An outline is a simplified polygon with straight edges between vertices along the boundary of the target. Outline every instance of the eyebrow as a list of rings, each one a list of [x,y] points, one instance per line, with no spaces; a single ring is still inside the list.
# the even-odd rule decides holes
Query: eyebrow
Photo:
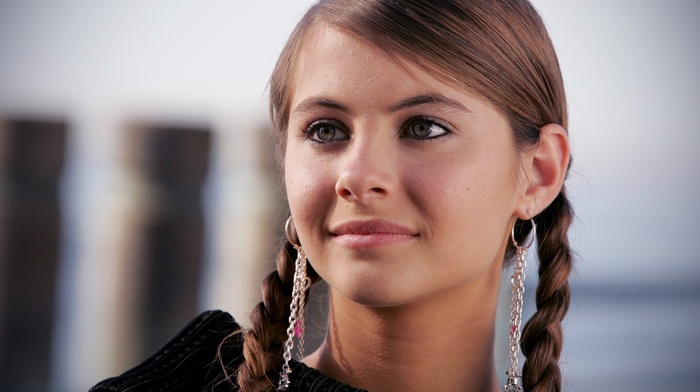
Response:
[[[441,94],[424,94],[407,98],[389,107],[387,112],[393,113],[402,110],[417,106],[426,105],[443,106],[447,106],[451,108],[472,113],[469,109],[460,102],[446,97]]]
[[[321,97],[311,97],[306,99],[294,108],[293,112],[308,112],[312,111],[317,107],[333,109],[342,111],[342,112],[350,114],[351,112],[350,108],[347,106],[327,98]]]
[[[446,106],[450,108],[471,113],[471,110],[458,101],[448,98],[441,94],[430,93],[410,97],[388,107],[386,112],[393,113],[402,110],[418,106],[427,105],[442,106]],[[309,97],[303,101],[294,108],[293,112],[309,112],[319,107],[338,110],[348,114],[353,113],[349,107],[331,99],[323,97]]]

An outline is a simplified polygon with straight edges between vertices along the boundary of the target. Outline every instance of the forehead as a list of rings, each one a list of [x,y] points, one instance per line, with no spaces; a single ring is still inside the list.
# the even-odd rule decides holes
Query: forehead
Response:
[[[334,27],[320,24],[311,28],[301,46],[294,68],[291,108],[310,95],[327,94],[341,95],[333,98],[342,98],[343,95],[362,94],[364,102],[368,104],[403,96],[438,92],[455,100],[472,100],[477,98],[463,88],[457,88],[454,83],[445,82],[443,78],[438,78],[423,67],[419,66],[415,59],[410,59],[406,56],[394,54]]]
[[[295,76],[303,80],[323,78],[329,81],[334,80],[340,82],[355,78],[361,78],[371,82],[381,76],[387,76],[393,74],[399,77],[406,71],[396,72],[399,67],[404,68],[408,66],[377,46],[361,40],[337,28],[324,24],[319,24],[311,29],[301,47],[296,68]]]

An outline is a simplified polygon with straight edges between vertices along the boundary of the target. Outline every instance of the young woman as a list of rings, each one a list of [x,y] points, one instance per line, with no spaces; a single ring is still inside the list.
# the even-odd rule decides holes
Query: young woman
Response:
[[[310,9],[289,38],[270,81],[271,118],[279,136],[282,167],[291,215],[286,228],[288,242],[279,253],[276,270],[263,281],[263,301],[251,312],[251,329],[243,331],[224,312],[209,312],[199,317],[156,355],[122,376],[103,382],[93,390],[143,390],[340,391],[362,389],[373,391],[500,391],[495,370],[494,344],[495,312],[502,269],[514,265],[509,354],[511,365],[505,390],[560,391],[562,381],[557,362],[562,348],[562,321],[569,305],[568,277],[573,263],[566,234],[573,215],[563,187],[569,164],[565,94],[556,56],[540,17],[526,0],[324,0]],[[294,359],[304,338],[304,305],[309,285],[321,279],[329,285],[328,331],[322,346],[299,361]],[[520,332],[524,254],[536,239],[540,262],[535,314]],[[526,358],[521,372],[516,359],[520,346]]]

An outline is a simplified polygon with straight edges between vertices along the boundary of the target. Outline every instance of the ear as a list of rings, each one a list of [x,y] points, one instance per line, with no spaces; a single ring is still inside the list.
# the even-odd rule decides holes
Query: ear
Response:
[[[548,124],[540,129],[540,140],[534,153],[528,154],[523,163],[526,172],[524,191],[518,203],[516,214],[522,220],[527,220],[537,215],[552,203],[562,188],[568,169],[570,154],[568,136],[564,128],[556,124]]]

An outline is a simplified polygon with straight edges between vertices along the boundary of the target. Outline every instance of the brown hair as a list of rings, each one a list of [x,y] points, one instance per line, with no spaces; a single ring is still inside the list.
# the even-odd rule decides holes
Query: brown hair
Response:
[[[520,151],[534,148],[539,141],[541,127],[552,122],[567,128],[566,101],[561,73],[553,46],[541,19],[528,0],[323,0],[310,8],[295,29],[282,52],[270,80],[270,114],[274,126],[279,132],[282,145],[288,122],[296,58],[311,27],[319,23],[328,24],[383,49],[392,56],[405,58],[459,87],[477,94],[495,105],[510,121],[516,146]],[[526,359],[523,371],[523,382],[526,391],[561,391],[561,376],[558,364],[563,338],[561,322],[567,312],[570,300],[568,277],[572,268],[572,255],[566,234],[574,216],[563,188],[552,204],[535,217],[540,265],[536,301],[537,311],[523,328],[522,349]],[[245,332],[244,362],[238,370],[237,382],[243,391],[272,391],[280,368],[291,297],[293,270],[296,251],[287,243],[280,251],[277,261],[277,270],[268,275],[263,282],[264,299],[251,313],[252,329]],[[518,222],[516,239],[521,243],[531,230],[529,223]],[[511,258],[513,249],[510,245],[505,258]],[[319,277],[311,269],[313,281]]]

